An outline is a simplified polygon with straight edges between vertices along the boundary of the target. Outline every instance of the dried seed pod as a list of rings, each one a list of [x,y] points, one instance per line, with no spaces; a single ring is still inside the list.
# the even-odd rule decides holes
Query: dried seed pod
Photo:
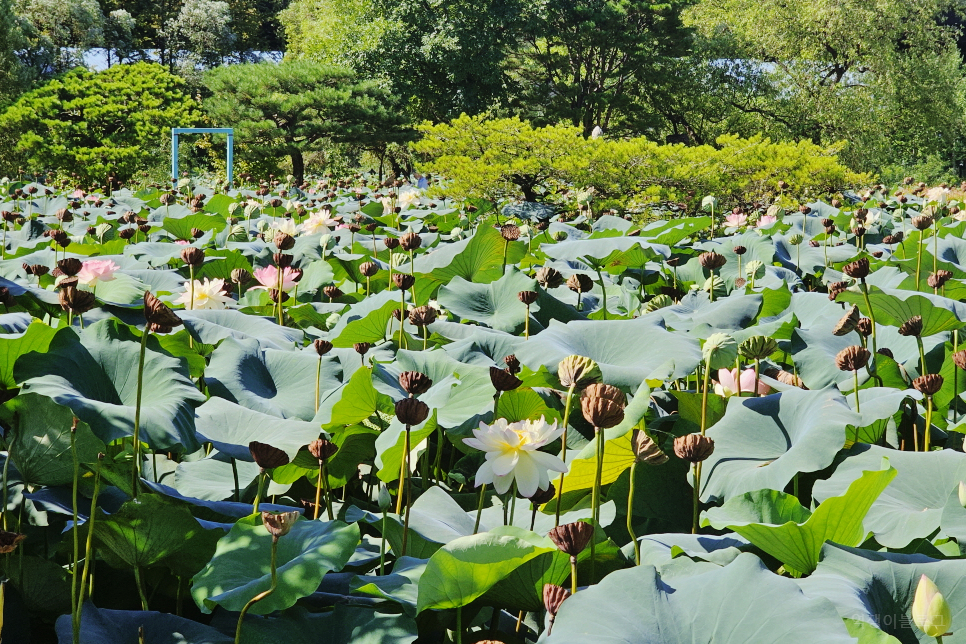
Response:
[[[839,370],[844,371],[856,371],[866,366],[872,354],[865,348],[857,345],[853,345],[842,350],[835,356],[835,363]]]
[[[415,279],[413,275],[402,273],[393,273],[393,281],[397,288],[403,291],[409,290],[415,284]]]
[[[50,270],[48,267],[41,264],[32,264],[34,265],[23,264],[24,271],[30,274],[39,277],[47,274]]]
[[[319,356],[321,357],[325,355],[330,352],[333,347],[332,343],[326,340],[322,339],[316,339],[313,343],[314,348]]]
[[[231,281],[236,284],[244,285],[252,281],[253,275],[248,270],[240,268],[232,269],[231,276]]]
[[[363,262],[359,267],[360,272],[363,276],[371,278],[377,274],[379,269],[377,264],[373,262]]]
[[[838,336],[843,336],[853,331],[860,318],[860,313],[858,307],[853,305],[851,309],[842,317],[833,329],[833,335]]]
[[[333,285],[323,287],[323,292],[325,296],[333,300],[343,296],[345,294],[337,286]]]
[[[271,445],[252,440],[249,444],[250,454],[256,463],[263,471],[283,466],[290,462],[288,455],[283,451]]]
[[[711,438],[695,433],[677,437],[674,442],[674,451],[677,457],[691,463],[696,463],[701,462],[710,457],[714,450],[714,442]]]
[[[632,444],[637,463],[655,466],[662,465],[670,459],[651,438],[643,431],[635,429],[633,433]]]
[[[276,248],[280,251],[286,251],[292,249],[295,244],[295,239],[290,235],[281,231],[276,233],[273,241]]]
[[[427,375],[417,371],[406,371],[399,374],[398,381],[403,390],[412,396],[417,396],[429,390],[433,382]]]
[[[953,277],[953,273],[945,270],[937,270],[936,272],[930,275],[927,279],[927,283],[930,287],[935,289],[943,287],[946,282]]]
[[[590,291],[593,286],[593,281],[590,276],[583,273],[575,273],[568,279],[566,283],[569,289],[575,292],[582,293]]]
[[[883,347],[877,349],[876,353],[890,358],[894,360],[894,355],[892,351],[888,348]]]
[[[828,294],[829,300],[834,301],[836,300],[837,296],[848,289],[848,282],[833,282],[828,285],[829,292]]]
[[[521,369],[520,363],[514,354],[512,354],[504,357],[504,362],[506,365],[506,370],[513,374],[519,373]]]
[[[740,256],[744,255],[747,251],[747,248],[744,246],[738,245],[733,247],[733,251],[736,255]]]
[[[300,515],[297,511],[278,513],[267,512],[263,511],[261,515],[264,527],[269,531],[274,541],[276,541],[287,534],[295,524]]]
[[[594,527],[589,523],[581,521],[575,522],[558,526],[549,531],[548,536],[561,551],[572,557],[577,557],[589,544],[594,534]]]
[[[626,404],[626,398],[623,393],[615,387],[599,383],[594,383],[585,388],[581,397],[581,408],[584,418],[596,428],[605,429],[619,425],[624,420],[624,408]]]
[[[69,276],[76,276],[83,267],[82,261],[76,258],[65,258],[57,262],[57,267],[61,272],[63,274]]]
[[[59,296],[60,304],[64,311],[69,311],[74,314],[82,314],[90,310],[94,306],[96,302],[94,294],[88,291],[82,291],[73,286],[60,289]]]
[[[915,389],[927,396],[931,396],[939,392],[942,388],[944,380],[942,376],[938,374],[926,374],[913,380],[912,384]]]
[[[905,336],[912,336],[917,337],[921,336],[923,329],[923,323],[921,315],[915,315],[901,325],[898,330],[899,334]]]
[[[408,316],[410,323],[418,327],[425,327],[435,322],[437,318],[436,311],[432,307],[425,305],[410,309]]]
[[[921,215],[913,218],[911,224],[918,230],[922,231],[927,229],[931,227],[933,220],[931,217],[925,215]]]
[[[363,356],[370,350],[371,344],[367,342],[357,342],[359,343],[354,343],[353,347],[355,351],[359,354]]]
[[[553,584],[545,584],[543,588],[543,602],[549,616],[547,634],[550,635],[552,631],[553,623],[562,603],[571,595],[570,591],[560,586]]]
[[[960,369],[966,370],[966,350],[960,350],[952,355],[953,360],[956,366]]]
[[[855,329],[858,333],[864,337],[869,337],[872,332],[872,323],[871,319],[866,317],[862,317],[856,322]]]
[[[535,493],[528,498],[535,507],[547,503],[556,496],[556,488],[551,482],[546,490],[538,489]]]
[[[564,281],[562,274],[552,267],[544,267],[537,270],[535,274],[535,278],[542,287],[546,289],[556,288],[562,285]]]
[[[294,259],[293,255],[282,253],[273,253],[273,260],[276,265],[279,269],[283,269],[287,268],[291,266]]]
[[[19,533],[2,530],[0,530],[0,554],[8,554],[14,551],[19,543],[26,539],[26,535]]]
[[[787,385],[797,387],[803,389],[807,389],[807,388],[801,378],[794,374],[781,369],[770,369],[765,372],[765,375]]]
[[[844,266],[843,271],[845,274],[854,279],[863,279],[868,276],[870,270],[870,266],[868,258],[862,258]]]
[[[204,262],[205,254],[202,249],[190,246],[183,249],[181,253],[181,259],[186,265],[193,266],[199,266]]]
[[[723,255],[718,254],[713,251],[709,251],[701,254],[698,258],[701,266],[709,270],[714,270],[719,269],[727,263],[727,258]]]
[[[325,438],[313,440],[308,446],[308,451],[322,464],[326,462],[338,451],[339,446]]]
[[[520,291],[517,295],[518,299],[524,304],[528,306],[532,305],[537,299],[538,293],[534,291]]]
[[[429,414],[429,407],[423,402],[415,398],[405,398],[395,403],[395,413],[398,420],[402,423],[409,426],[415,426],[420,424],[425,421]]]
[[[162,327],[168,327],[173,328],[183,324],[182,320],[167,305],[162,302],[149,291],[146,291],[143,298],[143,311],[146,322]]]
[[[278,303],[280,299],[282,303],[286,302],[290,297],[288,293],[273,288],[268,290],[269,298],[273,303]]]
[[[522,381],[513,374],[506,370],[491,366],[489,371],[490,375],[491,383],[498,392],[509,391],[517,388],[522,385]]]
[[[391,251],[395,249],[401,245],[399,239],[390,237],[386,237],[383,241],[385,247]]]
[[[519,239],[520,235],[520,228],[513,224],[505,224],[500,228],[500,232],[503,238],[507,241],[515,241]]]
[[[421,245],[421,238],[417,233],[409,232],[402,235],[399,240],[400,245],[405,251],[410,252],[418,249]]]

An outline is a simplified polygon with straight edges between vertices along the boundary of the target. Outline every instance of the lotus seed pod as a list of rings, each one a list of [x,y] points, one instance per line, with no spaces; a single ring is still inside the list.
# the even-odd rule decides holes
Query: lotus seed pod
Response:
[[[165,304],[162,302],[149,291],[146,291],[143,298],[143,311],[146,323],[173,328],[183,324],[182,320]]]
[[[313,346],[320,358],[330,352],[333,347],[332,343],[326,340],[322,339],[317,339],[313,341]]]
[[[695,433],[682,436],[676,438],[674,442],[674,449],[675,455],[684,460],[691,463],[696,463],[701,462],[710,457],[714,450],[714,442],[711,438]]]
[[[792,235],[788,239],[788,243],[793,246],[800,245],[804,240],[803,235],[797,233]]]
[[[8,531],[0,530],[0,554],[8,554],[14,551],[19,543],[26,539],[26,535],[24,534]]]
[[[363,276],[368,277],[372,277],[377,274],[379,269],[377,264],[373,262],[363,262],[359,267],[360,272]]]
[[[736,255],[740,256],[744,255],[747,251],[747,248],[744,246],[738,245],[733,247],[733,251]]]
[[[944,380],[942,376],[938,374],[926,374],[913,380],[912,384],[915,389],[927,396],[931,396],[939,392],[942,388]]]
[[[872,322],[870,318],[863,317],[858,320],[855,326],[855,330],[864,337],[869,337],[872,332]]]
[[[705,280],[701,290],[709,293],[713,290],[716,292],[722,292],[726,289],[724,281],[718,274],[713,274]]]
[[[57,262],[57,267],[64,275],[71,276],[76,276],[83,267],[83,263],[78,258],[67,258]]]
[[[915,315],[901,325],[898,330],[899,334],[905,336],[912,336],[917,337],[921,336],[923,329],[923,323],[921,315]]]
[[[955,365],[960,369],[966,370],[966,349],[960,350],[954,353],[952,357]]]
[[[205,254],[203,250],[199,248],[190,246],[182,250],[181,255],[181,260],[187,265],[196,267],[204,263]]]
[[[794,374],[780,369],[770,369],[765,372],[765,375],[787,385],[797,387],[803,389],[808,389],[805,385],[801,378]]]
[[[624,420],[624,408],[626,404],[626,397],[618,388],[600,383],[595,383],[587,386],[583,391],[581,398],[581,407],[584,418],[596,428],[605,429],[619,425]]]
[[[866,366],[872,354],[866,348],[856,345],[841,350],[835,357],[836,366],[842,371],[856,371]]]
[[[738,355],[738,346],[734,338],[727,334],[718,332],[711,335],[706,339],[702,349],[702,357],[710,369],[714,370],[733,367]]]
[[[542,287],[546,289],[556,288],[562,285],[564,281],[562,274],[552,267],[544,267],[536,270],[535,278]]]
[[[289,463],[290,459],[286,453],[280,449],[268,444],[255,441],[249,443],[250,453],[253,459],[262,471],[283,466]]]
[[[755,280],[764,278],[766,271],[764,263],[759,260],[750,260],[744,268],[746,276],[750,279],[755,279]]]
[[[851,309],[842,317],[833,329],[833,335],[838,336],[842,336],[854,331],[860,318],[860,313],[858,307],[853,305]]]
[[[777,204],[772,204],[766,211],[766,215],[776,217],[779,221],[783,218],[786,212],[784,208]]]
[[[371,344],[367,342],[357,342],[359,343],[354,343],[353,348],[359,355],[363,356],[371,349]]]
[[[698,259],[701,266],[709,270],[714,270],[719,269],[727,263],[727,258],[723,255],[710,251],[711,252],[706,252],[699,255]]]
[[[673,299],[668,295],[664,294],[660,294],[648,301],[645,306],[645,312],[648,313],[670,306],[674,305]]]
[[[575,522],[558,526],[549,531],[548,536],[561,551],[572,557],[577,557],[589,544],[594,532],[594,527],[589,523],[581,521]]]
[[[521,363],[514,354],[512,354],[504,357],[504,362],[506,365],[506,370],[513,374],[518,374],[521,370]]]
[[[521,234],[520,228],[513,224],[504,224],[500,229],[501,236],[507,241],[514,241],[518,240]]]
[[[584,356],[570,355],[559,362],[557,373],[561,384],[566,388],[573,387],[577,389],[582,389],[593,383],[599,382],[602,377],[598,364],[593,360]]]
[[[409,290],[415,284],[415,279],[413,275],[402,273],[395,273],[393,276],[393,282],[399,290],[405,291]]]
[[[778,350],[778,344],[774,339],[766,336],[757,335],[746,339],[738,347],[738,351],[741,356],[750,360],[762,360],[766,359]]]
[[[855,279],[863,279],[868,276],[870,269],[869,258],[862,258],[844,266],[843,271],[846,275]]]
[[[338,451],[339,446],[325,438],[313,440],[308,446],[308,451],[322,464],[326,462]]]
[[[410,252],[420,248],[422,240],[420,236],[416,233],[412,232],[408,232],[401,236],[399,240],[401,248],[405,251]]]
[[[287,534],[295,524],[301,513],[297,511],[279,513],[263,512],[261,514],[264,527],[269,531],[274,541],[276,541]]]
[[[410,310],[408,315],[410,323],[418,327],[425,327],[435,322],[437,318],[436,310],[427,305],[423,305]]]
[[[528,498],[535,507],[546,504],[556,496],[556,489],[552,482],[550,483],[547,489],[543,490],[539,489],[532,495]]]
[[[946,270],[937,270],[936,272],[930,275],[927,279],[927,284],[934,289],[943,287],[947,281],[953,277],[953,273]]]
[[[828,296],[830,301],[835,301],[838,295],[844,292],[848,289],[848,282],[834,282],[829,284],[828,285],[829,292]]]
[[[489,371],[490,375],[491,383],[495,389],[499,392],[514,390],[522,385],[522,381],[513,374],[506,370],[495,367],[490,367]]]
[[[590,291],[593,286],[593,281],[590,276],[583,273],[574,273],[567,281],[568,288],[574,292],[583,293]]]
[[[401,423],[410,426],[415,426],[420,424],[426,420],[429,414],[429,407],[423,402],[415,398],[405,398],[395,403],[395,412],[396,416]]]
[[[520,291],[517,295],[519,300],[524,304],[528,306],[532,305],[537,299],[538,293],[534,291]]]
[[[663,464],[670,459],[651,438],[643,431],[635,429],[633,434],[632,443],[637,463],[653,466],[658,466]]]
[[[927,229],[931,227],[933,220],[931,217],[925,215],[921,215],[913,218],[911,224],[918,230],[922,231]]]
[[[230,275],[232,283],[243,285],[252,281],[253,277],[252,275],[247,269],[237,268],[232,270]]]
[[[426,392],[432,386],[433,382],[427,375],[417,371],[406,371],[401,373],[398,378],[399,383],[403,390],[412,396],[418,396]]]
[[[915,624],[923,633],[932,638],[939,638],[947,634],[951,627],[952,621],[950,606],[933,581],[923,574],[917,587],[912,606],[912,617]]]
[[[93,308],[96,303],[95,297],[92,292],[79,290],[73,286],[60,289],[59,296],[60,304],[64,311],[68,311],[74,314],[82,314]]]

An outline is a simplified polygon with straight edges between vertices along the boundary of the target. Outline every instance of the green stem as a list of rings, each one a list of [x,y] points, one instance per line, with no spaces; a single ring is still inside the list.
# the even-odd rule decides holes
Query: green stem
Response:
[[[631,464],[629,483],[629,488],[627,506],[627,529],[632,541],[634,545],[635,559],[636,565],[640,565],[641,561],[640,554],[640,544],[638,541],[633,528],[633,507],[635,488],[635,478],[637,462]]]
[[[562,435],[561,460],[566,464],[567,439],[567,435],[569,423],[569,419],[574,391],[577,383],[573,383],[568,389],[565,405],[563,424],[564,430]],[[556,493],[555,527],[559,526],[564,478],[565,474],[561,473],[558,481]]]
[[[456,644],[462,644],[462,606],[458,606],[456,610]]]
[[[917,292],[920,291],[920,282],[921,262],[922,256],[923,238],[924,232],[919,230],[918,252],[917,256],[916,273],[916,283],[915,287]]]
[[[957,422],[959,401],[958,380],[958,368],[954,368],[954,383],[953,398],[951,403],[953,406],[953,423]],[[953,330],[953,352],[954,354],[958,352],[958,330]]]
[[[693,515],[692,534],[697,534],[699,529],[699,512],[700,508],[699,503],[699,497],[701,470],[699,462],[694,465],[694,478],[693,501]]]
[[[3,496],[2,523],[3,530],[8,530],[8,513],[7,509],[8,499],[8,469],[11,458],[10,449],[8,444],[8,449],[4,464],[2,475]]]
[[[505,240],[504,250],[503,251],[502,264],[501,275],[505,274],[506,267],[509,242],[508,240]]]
[[[477,508],[477,514],[475,519],[474,530],[473,534],[477,534],[479,530],[482,512],[485,496],[485,492],[487,484],[484,483],[480,488],[478,505]]]
[[[326,510],[329,521],[335,520],[334,519],[332,504],[332,493],[329,484],[327,469],[327,463],[323,463],[320,469],[322,483],[325,495]]]
[[[379,574],[381,577],[384,573],[385,565],[385,555],[386,551],[385,547],[386,541],[386,531],[387,511],[382,511],[382,525],[380,545],[380,561]]]
[[[233,497],[236,502],[240,502],[240,490],[236,459],[232,456],[231,461],[232,468],[234,487],[234,493]]]
[[[876,325],[876,320],[875,315],[868,292],[868,286],[863,278],[861,281],[862,290],[864,298],[868,311],[871,325],[872,349],[873,354],[877,354]]]
[[[597,272],[602,293],[602,311],[603,319],[607,320],[607,301],[606,291],[603,280],[601,270],[597,268]]]
[[[318,519],[321,500],[322,481],[323,477],[322,466],[320,462],[318,473],[316,489],[315,502],[313,514],[313,521]]]
[[[135,579],[143,611],[148,611],[148,603],[144,588],[139,565],[135,565],[134,568]]]
[[[273,539],[271,553],[271,585],[269,589],[257,595],[247,602],[240,613],[236,627],[234,644],[240,644],[242,625],[246,614],[253,605],[273,593],[277,587],[277,539]]]
[[[409,519],[412,502],[411,493],[412,484],[409,475],[410,472],[411,428],[407,423],[405,430],[404,448],[403,461],[406,475],[405,484],[405,491],[407,495],[407,501],[403,531],[401,551],[400,555],[405,556],[407,547]],[[400,493],[399,498],[402,499],[403,488],[400,488]]]
[[[576,594],[577,590],[577,574],[576,559],[575,555],[570,557],[571,573],[571,595]]]
[[[860,413],[859,387],[857,372],[857,369],[853,371],[854,381],[854,388],[856,407],[856,412]]]
[[[701,418],[700,429],[701,435],[704,436],[707,428],[707,406],[710,375],[710,360],[707,360],[705,366],[705,370],[703,384]]]
[[[316,376],[315,397],[315,410],[317,414],[319,408],[320,402],[320,386],[321,376],[322,362],[322,358],[320,355],[318,362],[317,372]]]
[[[933,398],[930,394],[927,398],[927,410],[925,419],[924,440],[924,451],[926,452],[930,451],[931,429],[931,422],[933,410]]]
[[[79,544],[78,497],[78,491],[80,472],[80,466],[76,446],[76,435],[77,423],[76,418],[70,430],[70,446],[73,465],[72,497],[73,527],[72,533],[73,557],[71,572],[72,627],[74,644],[79,644],[80,640],[80,605],[78,600]]]
[[[592,496],[592,525],[596,527],[599,522],[600,501],[602,472],[604,458],[605,442],[604,430],[595,426],[595,431],[597,442],[596,466],[593,493]],[[591,557],[591,579],[592,583],[596,579],[595,568],[595,540],[592,536],[590,541]]]
[[[88,577],[93,550],[93,541],[95,514],[101,483],[100,457],[98,457],[97,469],[95,471],[94,489],[92,498],[90,515],[87,526],[88,530],[85,548],[85,557],[80,584],[80,594],[77,609],[77,625],[79,629],[81,621],[81,614],[87,586],[86,582]]]
[[[920,375],[927,375],[927,370],[925,361],[925,357],[923,343],[920,336],[917,335],[916,337],[918,349],[920,357],[921,365],[921,370]]]
[[[265,482],[268,476],[266,472],[262,471],[258,474],[256,494],[253,504],[253,513],[257,514],[259,511],[261,497],[263,493]]]
[[[133,488],[132,493],[134,499],[137,500],[141,467],[140,424],[141,405],[143,389],[143,375],[146,353],[146,346],[148,337],[150,332],[146,324],[142,334],[140,349],[137,379],[136,405],[133,435],[133,439],[134,461],[132,471],[132,484]]]

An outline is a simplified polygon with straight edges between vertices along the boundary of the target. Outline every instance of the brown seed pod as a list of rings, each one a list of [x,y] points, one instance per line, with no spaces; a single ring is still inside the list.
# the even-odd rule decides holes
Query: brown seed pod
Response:
[[[953,277],[953,273],[945,270],[937,270],[936,272],[930,275],[927,279],[927,284],[934,289],[943,287],[946,282]]]
[[[372,277],[377,274],[379,269],[377,264],[373,262],[364,262],[359,266],[359,270],[362,275],[366,277]]]
[[[271,445],[252,440],[249,444],[250,454],[258,466],[264,471],[288,464],[290,460],[287,454],[283,451]]]
[[[277,232],[274,238],[274,244],[279,251],[286,251],[292,249],[295,244],[295,238],[288,234],[283,232]]]
[[[515,241],[519,239],[520,235],[520,228],[513,224],[504,224],[500,229],[501,236],[507,241]]]
[[[293,255],[282,253],[273,253],[273,260],[278,268],[283,269],[291,266],[294,259]]]
[[[733,251],[736,255],[740,256],[744,255],[747,251],[747,248],[744,246],[738,245],[733,247]]]
[[[858,320],[855,326],[855,330],[864,337],[869,337],[872,332],[872,322],[870,318],[864,317]]]
[[[410,426],[415,426],[420,424],[425,421],[429,414],[429,407],[424,403],[415,398],[405,398],[395,402],[395,412],[396,416],[401,423]]]
[[[518,299],[524,304],[528,306],[533,304],[537,299],[538,293],[534,291],[520,291],[517,295]]]
[[[670,459],[651,438],[643,431],[635,429],[633,433],[632,442],[633,449],[638,463],[654,466],[662,465]]]
[[[417,371],[406,371],[399,374],[398,381],[403,390],[412,396],[417,396],[426,392],[432,386],[433,382],[427,375]]]
[[[308,446],[308,450],[321,464],[327,462],[338,450],[340,447],[326,438],[313,440]]]
[[[143,311],[146,322],[157,325],[160,327],[177,327],[183,324],[182,320],[167,305],[162,302],[149,291],[146,291],[143,298]]]
[[[364,356],[370,349],[371,344],[367,342],[357,342],[359,343],[354,343],[353,347],[355,351],[359,354]]]
[[[938,374],[926,374],[913,380],[912,384],[915,389],[927,396],[931,396],[939,392],[942,388],[944,380],[942,376]]]
[[[76,258],[65,258],[57,262],[57,268],[65,275],[72,276],[76,276],[83,267],[82,261]]]
[[[860,313],[858,307],[853,305],[851,309],[842,317],[833,329],[833,335],[838,336],[846,335],[855,329],[856,324],[860,318]]]
[[[959,350],[952,355],[953,360],[955,365],[960,369],[966,370],[966,350]]]
[[[316,339],[313,343],[314,348],[319,356],[321,357],[325,355],[330,352],[333,347],[332,343],[326,340],[322,339]]]
[[[801,378],[794,374],[781,369],[770,369],[765,372],[765,375],[787,385],[797,387],[803,389],[807,389],[807,388]]]
[[[190,246],[183,249],[181,253],[181,259],[186,265],[193,266],[199,266],[204,262],[205,254],[202,249]]]
[[[918,315],[912,317],[901,325],[898,330],[899,334],[905,336],[909,336],[920,337],[923,330],[923,324],[922,317]]]
[[[232,270],[230,275],[232,283],[243,285],[252,281],[253,277],[252,275],[247,269],[237,268]]]
[[[574,292],[583,293],[590,291],[593,286],[593,281],[590,276],[583,273],[574,273],[566,282],[568,288]]]
[[[551,482],[546,490],[538,489],[535,493],[528,498],[535,507],[547,503],[556,496],[556,488]]]
[[[681,436],[676,438],[674,442],[674,451],[677,457],[691,463],[696,463],[706,460],[714,452],[714,441],[710,438],[699,434],[694,433]]]
[[[544,267],[537,270],[534,277],[543,288],[548,289],[556,288],[562,285],[564,281],[562,274],[552,267]]]
[[[894,355],[890,348],[883,347],[877,349],[876,353],[890,358],[894,360]]]
[[[553,622],[562,604],[571,594],[569,590],[560,586],[553,584],[545,584],[543,588],[543,600],[545,608],[550,617],[548,627],[548,635],[551,633]]]
[[[264,527],[269,531],[274,541],[276,541],[289,532],[296,522],[300,515],[297,511],[278,513],[267,512],[263,511],[261,515]]]
[[[727,257],[711,251],[700,254],[698,258],[701,266],[709,270],[719,269],[725,265],[727,261]]]
[[[514,390],[522,385],[522,381],[513,374],[506,370],[491,366],[489,371],[490,375],[491,383],[495,389],[499,392]]]
[[[862,258],[844,266],[843,271],[845,274],[854,279],[863,279],[868,276],[870,270],[870,266],[868,258]]]
[[[847,290],[848,286],[848,282],[833,282],[828,285],[829,292],[828,296],[830,301],[835,301],[838,295]]]
[[[393,281],[397,288],[403,291],[409,290],[415,284],[415,279],[413,275],[402,273],[393,273]]]
[[[596,428],[605,429],[619,425],[624,420],[624,409],[626,402],[623,392],[612,386],[595,383],[588,386],[583,392],[581,398],[581,408],[584,418]]]
[[[571,523],[557,526],[548,532],[548,536],[562,552],[572,557],[576,557],[589,545],[590,541],[594,534],[594,527],[589,523],[579,521]]]
[[[280,298],[282,303],[286,302],[290,298],[289,294],[283,291],[281,292],[277,289],[268,289],[269,299],[274,303],[278,303]]]
[[[385,247],[391,251],[399,247],[400,243],[399,239],[390,237],[386,237],[383,241]]]
[[[0,554],[8,554],[14,551],[19,543],[26,539],[26,535],[10,531],[0,530]]]
[[[853,345],[842,350],[835,356],[835,363],[839,370],[844,371],[856,371],[866,366],[872,354],[865,348],[857,345]]]
[[[325,296],[333,300],[343,296],[345,294],[338,287],[333,285],[323,287],[323,292]]]
[[[918,230],[922,231],[927,229],[931,227],[933,220],[930,216],[921,215],[913,218],[911,224]]]
[[[437,318],[436,310],[427,305],[423,305],[410,310],[408,315],[410,323],[418,327],[425,327],[435,322]]]
[[[400,245],[405,251],[410,252],[418,249],[421,245],[421,238],[417,233],[409,232],[402,235],[399,240]]]
[[[506,370],[513,374],[519,373],[521,369],[520,363],[514,354],[512,354],[504,357],[504,362],[506,365]]]
[[[60,304],[64,311],[69,311],[74,314],[82,314],[90,310],[94,306],[96,302],[94,294],[88,291],[82,291],[72,286],[60,289],[59,296]]]

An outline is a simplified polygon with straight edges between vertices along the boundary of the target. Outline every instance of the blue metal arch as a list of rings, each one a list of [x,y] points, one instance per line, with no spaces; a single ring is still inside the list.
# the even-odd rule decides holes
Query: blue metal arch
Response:
[[[227,134],[227,177],[229,186],[233,186],[233,128],[171,128],[172,144],[171,176],[176,182],[178,179],[178,167],[179,135],[184,134]]]

